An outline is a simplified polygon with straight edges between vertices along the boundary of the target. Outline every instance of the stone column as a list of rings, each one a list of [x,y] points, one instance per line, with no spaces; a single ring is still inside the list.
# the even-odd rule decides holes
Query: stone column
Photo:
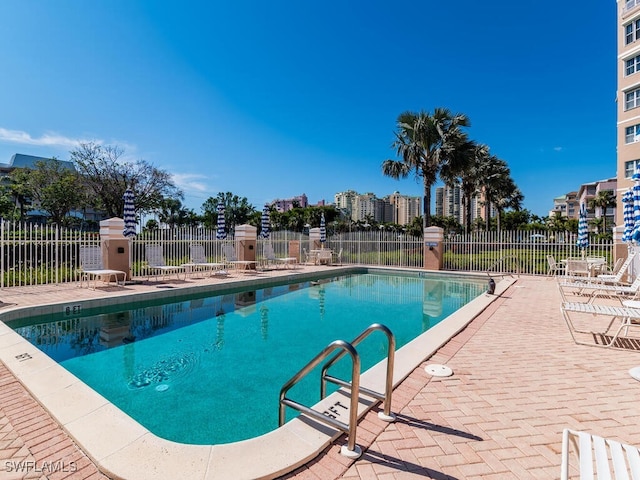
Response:
[[[443,266],[443,248],[444,230],[439,227],[432,226],[424,229],[424,268],[431,270],[441,270]]]
[[[100,222],[100,231],[103,267],[107,269],[122,271],[126,273],[126,280],[131,280],[132,276],[131,267],[130,244],[129,240],[123,236],[124,224],[125,220],[115,217]]]

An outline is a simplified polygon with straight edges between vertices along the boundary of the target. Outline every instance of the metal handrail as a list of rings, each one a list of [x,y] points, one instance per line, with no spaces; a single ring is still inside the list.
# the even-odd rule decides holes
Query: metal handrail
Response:
[[[356,346],[363,340],[375,331],[382,331],[387,336],[388,342],[388,347],[385,390],[383,394],[361,386],[360,385],[359,390],[372,397],[383,401],[383,414],[382,418],[388,421],[392,421],[396,418],[391,412],[391,405],[393,385],[393,377],[395,346],[395,338],[392,332],[385,326],[379,323],[374,323],[367,328],[363,332],[350,342],[352,346]],[[321,373],[321,379],[320,394],[321,398],[326,398],[326,382],[328,381],[346,388],[352,388],[350,383],[327,374],[328,370],[332,366],[347,353],[343,351],[337,354],[328,362],[323,367]]]
[[[293,408],[319,421],[323,422],[340,430],[348,434],[348,442],[347,449],[351,452],[359,452],[356,442],[357,414],[359,395],[360,369],[361,364],[359,355],[353,346],[349,343],[342,340],[336,340],[331,343],[325,348],[283,386],[280,392],[279,411],[279,426],[284,425],[286,406]],[[351,388],[352,392],[350,403],[349,421],[348,425],[343,422],[307,407],[286,397],[287,391],[331,354],[338,349],[350,354],[352,358],[352,383]]]
[[[488,268],[487,267],[486,273],[489,274],[494,267],[501,263],[504,263],[504,259],[505,260],[510,258],[515,260],[516,267],[517,267],[516,271],[516,275],[519,275],[521,271],[521,265],[520,260],[517,255],[513,254],[508,254],[510,255],[504,255],[497,260]]]

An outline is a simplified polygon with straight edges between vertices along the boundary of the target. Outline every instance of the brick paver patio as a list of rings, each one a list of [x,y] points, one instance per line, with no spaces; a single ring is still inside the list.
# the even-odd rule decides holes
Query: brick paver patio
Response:
[[[560,297],[554,280],[542,277],[522,277],[468,327],[417,368],[394,392],[394,411],[398,413],[398,422],[391,424],[382,423],[372,411],[358,424],[358,442],[365,450],[363,456],[355,462],[338,455],[344,439],[340,440],[315,460],[285,477],[300,479],[404,479],[413,478],[454,479],[559,479],[561,432],[565,426],[585,430],[640,446],[640,431],[638,427],[640,384],[627,373],[630,368],[640,365],[640,356],[637,351],[609,350],[574,344],[559,311]],[[26,478],[77,479],[105,478],[9,372],[0,363],[0,479]],[[21,459],[41,467],[48,461],[54,466],[67,467],[74,461],[75,472],[17,471],[13,468]],[[445,378],[429,377],[423,367],[431,363],[447,364],[455,373]],[[104,295],[100,291],[91,293],[85,289],[79,295]],[[59,291],[49,293],[58,298],[68,293]],[[12,301],[5,290],[4,302]],[[68,294],[77,297],[77,291]]]

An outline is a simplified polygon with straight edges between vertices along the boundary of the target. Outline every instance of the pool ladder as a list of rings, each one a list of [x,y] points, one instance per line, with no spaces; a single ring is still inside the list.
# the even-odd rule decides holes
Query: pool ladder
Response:
[[[279,427],[285,423],[285,414],[287,406],[299,411],[303,414],[336,428],[348,435],[348,443],[341,448],[341,454],[350,458],[359,458],[362,452],[360,448],[356,443],[356,434],[358,414],[358,403],[360,392],[383,402],[383,411],[378,414],[379,418],[392,423],[396,417],[391,411],[391,407],[395,345],[395,338],[392,332],[383,324],[373,323],[351,342],[340,340],[333,341],[309,362],[283,386],[280,392],[279,411]],[[341,415],[337,408],[348,408],[338,402],[322,413],[286,397],[288,391],[311,371],[336,351],[339,352],[325,363],[321,371],[320,399],[326,398],[326,385],[329,381],[350,391],[349,420],[346,424],[336,418]],[[360,358],[355,346],[375,331],[382,331],[388,338],[388,348],[385,387],[385,393],[380,393],[360,386],[361,365]],[[328,374],[328,369],[347,354],[351,356],[352,360],[351,381],[349,382],[335,377]]]

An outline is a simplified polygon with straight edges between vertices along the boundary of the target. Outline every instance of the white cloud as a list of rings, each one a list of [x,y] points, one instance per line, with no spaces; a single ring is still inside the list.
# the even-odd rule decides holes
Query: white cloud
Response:
[[[211,188],[206,184],[206,180],[208,180],[207,176],[199,174],[177,174],[173,173],[172,178],[176,185],[186,193],[193,192],[207,192]]]
[[[0,128],[0,142],[13,143],[36,146],[57,147],[65,148],[76,147],[81,143],[93,142],[102,144],[101,140],[74,139],[53,133],[46,133],[39,137],[32,137],[29,133],[22,131]]]
[[[563,147],[557,146],[558,147],[554,147],[553,150],[557,152],[563,151]]]

